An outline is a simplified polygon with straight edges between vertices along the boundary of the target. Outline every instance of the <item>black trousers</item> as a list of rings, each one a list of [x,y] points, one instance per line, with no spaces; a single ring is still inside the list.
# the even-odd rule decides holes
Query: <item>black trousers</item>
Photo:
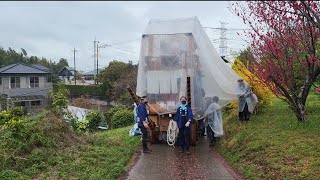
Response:
[[[208,137],[211,144],[215,142],[216,140],[215,136],[214,138],[214,133],[209,125],[206,127],[207,131],[207,137]]]
[[[248,104],[246,103],[243,111],[241,112],[239,112],[239,120],[241,121],[245,120],[249,120],[250,116],[251,113],[249,112],[248,108]]]
[[[142,141],[143,149],[144,151],[148,149],[147,144],[147,139],[148,133],[147,129],[143,126],[139,126],[140,130],[141,128],[142,136]]]
[[[205,132],[205,126],[203,122],[204,121],[198,121],[198,129],[201,130],[201,136],[204,136]]]
[[[179,129],[178,140],[179,140],[179,144],[182,150],[186,150],[189,151],[190,141],[191,141],[190,139],[190,135],[191,129],[190,131],[190,126],[188,127],[184,127]]]

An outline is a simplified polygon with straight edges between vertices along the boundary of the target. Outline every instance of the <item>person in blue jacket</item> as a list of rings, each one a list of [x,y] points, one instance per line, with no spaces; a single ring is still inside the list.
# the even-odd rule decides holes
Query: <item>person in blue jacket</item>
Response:
[[[147,139],[148,133],[147,128],[149,127],[148,124],[148,116],[147,107],[148,100],[146,96],[144,96],[140,98],[140,103],[137,108],[137,114],[138,118],[137,119],[138,123],[138,127],[141,129],[142,137],[143,153],[149,153],[152,151],[148,148],[147,143]]]
[[[187,98],[183,96],[180,99],[181,103],[176,112],[174,119],[176,122],[179,129],[178,140],[178,142],[181,148],[180,152],[184,153],[185,151],[189,156],[190,154],[189,148],[191,139],[190,138],[191,131],[191,127],[193,120],[193,114],[191,108],[187,103]]]

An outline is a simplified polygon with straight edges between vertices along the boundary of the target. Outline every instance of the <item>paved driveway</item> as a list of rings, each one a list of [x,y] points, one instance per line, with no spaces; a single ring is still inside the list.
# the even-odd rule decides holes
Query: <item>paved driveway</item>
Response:
[[[197,146],[190,148],[191,155],[182,154],[178,152],[178,148],[172,148],[165,144],[160,144],[149,146],[152,150],[152,154],[141,154],[138,160],[129,172],[126,178],[130,180],[153,180],[190,179],[230,180],[235,179],[239,179],[234,171],[228,166],[217,152],[209,148],[204,137]]]

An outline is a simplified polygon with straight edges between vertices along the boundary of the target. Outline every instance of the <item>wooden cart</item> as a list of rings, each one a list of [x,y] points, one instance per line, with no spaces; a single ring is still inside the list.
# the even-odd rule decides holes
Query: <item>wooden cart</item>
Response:
[[[166,136],[170,120],[174,118],[175,114],[175,112],[169,113],[162,113],[162,111],[164,112],[166,111],[161,109],[160,105],[156,104],[149,104],[148,107],[149,116],[151,123],[150,121],[149,127],[150,125],[149,134],[149,139],[151,144],[154,144],[162,142],[166,140]],[[196,145],[198,141],[200,132],[196,130],[198,130],[198,121],[194,120],[193,123],[191,131],[191,145]],[[187,92],[188,104],[191,105],[190,81],[190,76],[187,79]],[[128,86],[128,90],[135,103],[138,104],[139,102],[137,96],[133,93],[132,89]]]

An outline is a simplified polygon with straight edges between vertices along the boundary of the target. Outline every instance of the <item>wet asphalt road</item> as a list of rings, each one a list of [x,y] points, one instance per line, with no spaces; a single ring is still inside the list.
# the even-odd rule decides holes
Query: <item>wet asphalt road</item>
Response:
[[[231,174],[235,174],[223,161],[217,153],[210,149],[204,137],[197,146],[191,146],[190,151],[192,155],[183,154],[178,152],[178,147],[174,148],[170,147],[166,144],[151,145],[152,153],[150,154],[141,154],[138,160],[129,172],[126,179],[133,180],[169,180],[173,179],[178,180],[196,179],[221,180],[228,180],[237,179]]]

